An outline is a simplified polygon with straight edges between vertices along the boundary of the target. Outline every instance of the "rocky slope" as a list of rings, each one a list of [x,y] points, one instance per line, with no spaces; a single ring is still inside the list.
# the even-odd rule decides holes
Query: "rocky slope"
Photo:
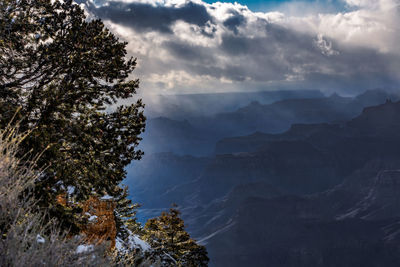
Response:
[[[152,204],[151,208],[166,208],[173,201],[181,207],[190,232],[205,244],[210,254],[212,266],[400,266],[400,200],[397,193],[400,185],[400,139],[398,135],[400,128],[400,102],[385,101],[386,103],[364,109],[360,115],[342,122],[303,124],[294,124],[285,132],[277,134],[255,133],[251,135],[227,138],[218,143],[216,149],[217,155],[206,158],[187,156],[177,156],[171,153],[150,156],[136,171],[136,176],[146,178],[134,184],[135,191],[134,196],[145,197],[150,192],[152,196],[157,195]],[[370,97],[359,97],[360,103],[370,103]]]
[[[243,266],[247,265],[256,266],[397,266],[400,262],[399,252],[400,246],[400,206],[398,202],[398,184],[399,174],[398,170],[385,170],[377,171],[376,166],[381,165],[373,162],[363,170],[349,177],[340,185],[328,191],[312,195],[300,196],[279,196],[271,197],[268,190],[263,194],[259,192],[253,196],[248,195],[239,202],[228,202],[213,203],[212,207],[221,207],[213,210],[213,214],[224,213],[225,221],[222,222],[214,218],[191,226],[195,228],[205,225],[212,224],[213,228],[208,227],[200,240],[207,246],[212,261],[210,266]],[[199,217],[203,217],[200,212]]]
[[[270,138],[257,152],[242,153],[242,155],[256,155],[268,151],[271,156],[271,147],[281,143],[284,138],[297,136],[319,151],[325,150],[334,155],[334,165],[343,178],[342,182],[328,190],[311,194],[286,194],[271,197],[271,188],[265,189],[265,194],[259,191],[253,195],[250,189],[239,202],[231,201],[227,198],[211,204],[193,220],[192,228],[197,229],[212,223],[214,228],[206,228],[198,237],[207,245],[212,261],[212,266],[243,266],[247,264],[254,266],[396,266],[400,264],[399,250],[400,246],[400,198],[398,193],[400,188],[400,139],[397,134],[400,123],[400,102],[394,103],[389,101],[382,105],[365,109],[361,115],[347,123],[334,127],[326,125],[307,126],[296,132],[296,127],[273,142]],[[289,149],[282,145],[278,145],[283,156],[282,162],[290,163],[296,154],[304,160],[312,158],[304,145],[291,145]],[[217,220],[212,216],[206,221],[196,224],[202,218],[206,218],[206,214],[223,214],[225,220]],[[318,170],[321,180],[326,179],[325,172]],[[279,159],[279,154],[274,153],[275,157]],[[331,138],[326,140],[327,132]],[[298,161],[294,166],[304,162]]]

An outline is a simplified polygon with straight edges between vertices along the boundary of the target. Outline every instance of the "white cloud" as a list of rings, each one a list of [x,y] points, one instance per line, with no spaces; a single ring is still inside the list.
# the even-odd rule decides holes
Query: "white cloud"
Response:
[[[397,0],[345,0],[345,1],[349,6],[366,8],[371,9],[382,9],[384,10],[391,9],[397,5],[398,6],[399,5],[399,1]]]
[[[322,34],[318,34],[317,38],[315,41],[315,43],[317,46],[321,51],[321,53],[327,56],[330,56],[339,55],[339,52],[333,49],[332,47],[332,43],[324,38]]]
[[[399,70],[395,68],[400,65],[400,0],[346,0],[347,5],[351,7],[350,11],[335,13],[310,12],[303,16],[294,13],[272,12],[254,12],[245,6],[237,3],[226,3],[220,2],[208,4],[198,0],[114,0],[110,1],[87,1],[87,9],[94,14],[100,16],[111,30],[129,42],[128,49],[130,54],[138,57],[139,65],[137,74],[146,90],[167,93],[195,91],[199,92],[245,88],[251,90],[256,88],[299,83],[299,87],[310,86],[314,88],[321,85],[321,79],[329,79],[336,82],[338,87],[353,86],[362,90],[366,83],[375,86],[370,80],[386,85],[400,80]]]

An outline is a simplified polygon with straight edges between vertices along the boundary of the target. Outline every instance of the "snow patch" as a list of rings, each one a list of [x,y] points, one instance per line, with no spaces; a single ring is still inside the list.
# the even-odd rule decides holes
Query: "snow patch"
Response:
[[[89,217],[88,221],[92,222],[93,221],[97,219],[98,217],[95,215],[93,215]]]
[[[75,191],[75,187],[73,186],[69,186],[68,185],[67,190],[68,195],[72,195]]]
[[[79,245],[76,249],[76,253],[78,254],[91,251],[92,249],[93,251],[93,245],[87,245],[81,244],[83,245]]]
[[[40,235],[38,234],[36,238],[36,242],[40,244],[44,244],[45,243],[45,239]]]
[[[103,200],[112,200],[113,198],[113,197],[106,194],[107,195],[105,195],[99,199]]]
[[[127,240],[125,241],[120,238],[116,238],[116,245],[115,247],[120,251],[133,250],[137,248],[138,248],[144,252],[151,250],[151,246],[137,235],[133,234],[130,230],[126,229],[127,230],[129,235],[128,236]]]
[[[138,235],[130,235],[129,238],[129,242],[131,247],[133,246],[137,247],[138,245],[142,250],[146,252],[146,251],[150,250],[151,247],[150,246],[148,243],[141,239],[140,238]]]
[[[89,217],[88,220],[89,221],[91,222],[97,219],[98,217],[95,215],[90,214],[92,213],[86,212],[85,211],[85,215]]]

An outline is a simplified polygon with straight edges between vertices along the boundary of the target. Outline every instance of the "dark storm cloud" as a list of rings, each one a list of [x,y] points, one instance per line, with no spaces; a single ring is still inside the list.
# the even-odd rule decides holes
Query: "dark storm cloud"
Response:
[[[385,56],[372,49],[360,48],[339,47],[333,40],[326,40],[332,43],[334,48],[341,51],[331,56],[323,53],[316,43],[316,37],[306,34],[302,34],[280,26],[270,23],[265,28],[266,37],[248,37],[244,35],[233,35],[228,33],[222,36],[220,45],[216,48],[209,48],[201,46],[191,45],[181,42],[165,42],[164,47],[173,55],[181,61],[185,69],[200,75],[208,75],[217,78],[225,77],[233,81],[244,81],[248,79],[259,82],[266,82],[274,80],[284,80],[291,77],[306,80],[311,83],[323,84],[324,80],[333,86],[355,86],[359,84],[363,86],[360,90],[369,85],[375,87],[379,84],[385,85],[392,84],[395,80],[391,75],[391,66],[389,62],[400,64],[400,58],[396,55]],[[212,55],[222,55],[229,59],[221,66],[216,66],[218,62]]]
[[[287,29],[284,29],[276,25],[269,25],[266,31],[266,37],[254,37],[226,35],[222,37],[222,42],[220,48],[223,52],[231,56],[241,56],[247,63],[242,66],[242,73],[256,81],[267,81],[276,79],[283,80],[288,75],[294,75],[294,69],[304,69],[305,62],[309,65],[322,60],[323,56],[313,45],[313,37],[303,34],[295,33]]]
[[[163,42],[163,46],[173,55],[177,58],[179,58],[185,61],[192,61],[197,63],[195,64],[212,64],[213,62],[213,58],[211,52],[213,52],[209,49],[200,46],[196,46],[192,45],[182,42],[171,41]]]
[[[234,12],[234,15],[230,17],[223,22],[223,25],[236,34],[238,33],[238,27],[246,23],[246,18],[242,15],[236,12]]]
[[[333,40],[324,40],[330,43],[337,51],[331,52],[331,55],[325,54],[318,45],[315,36],[298,32],[272,23],[266,23],[265,29],[266,33],[266,37],[249,37],[245,35],[231,35],[227,34],[222,37],[221,50],[231,56],[241,57],[248,63],[243,65],[241,73],[257,81],[267,81],[297,75],[311,82],[314,80],[320,82],[323,76],[325,80],[330,77],[338,82],[342,79],[347,84],[349,84],[349,79],[354,79],[354,83],[360,82],[360,78],[370,82],[374,79],[379,83],[386,84],[384,83],[393,84],[393,64],[398,66],[400,62],[399,56],[394,54],[389,55],[385,55],[373,49],[354,47],[341,47]]]
[[[106,5],[98,7],[88,2],[87,6],[89,11],[95,15],[103,19],[108,19],[116,23],[129,27],[131,27],[138,31],[150,31],[148,30],[158,31],[166,33],[171,33],[170,26],[176,21],[181,20],[194,25],[203,26],[212,19],[204,6],[192,2],[188,2],[184,5],[180,7],[167,7],[159,5],[154,5],[143,3],[128,3],[111,1]]]

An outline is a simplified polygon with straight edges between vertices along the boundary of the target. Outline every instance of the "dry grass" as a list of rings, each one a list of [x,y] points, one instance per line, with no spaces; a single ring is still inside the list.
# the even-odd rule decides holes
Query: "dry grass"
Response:
[[[55,224],[51,222],[44,223],[45,211],[39,212],[30,193],[36,179],[40,178],[40,172],[34,170],[35,159],[28,161],[24,160],[24,163],[16,157],[18,147],[26,135],[22,134],[18,134],[15,128],[8,127],[0,132],[0,248],[0,266],[110,266],[112,265],[105,256],[105,247],[101,246],[92,246],[91,249],[81,253],[77,253],[77,246],[83,243],[81,237],[71,238],[66,238],[66,233],[61,233]]]

